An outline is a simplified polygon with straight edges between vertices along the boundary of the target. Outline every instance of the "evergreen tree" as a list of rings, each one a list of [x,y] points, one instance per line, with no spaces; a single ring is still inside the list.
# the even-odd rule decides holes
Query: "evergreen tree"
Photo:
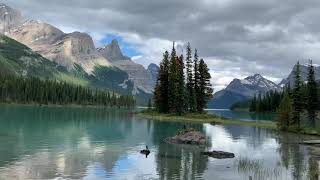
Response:
[[[196,99],[197,100],[193,102],[193,106],[196,111],[202,111],[202,106],[201,108],[203,101],[201,95],[202,92],[200,92],[200,79],[199,64],[199,60],[198,53],[197,49],[195,49],[194,56],[194,88],[194,99]]]
[[[190,43],[187,44],[186,53],[186,80],[187,96],[188,96],[187,100],[188,108],[186,108],[190,111],[192,111],[194,107],[194,94],[193,75],[192,69],[193,67],[192,56],[192,52],[191,48]]]
[[[202,112],[207,106],[208,101],[212,98],[213,89],[212,89],[210,81],[211,77],[210,72],[209,74],[209,69],[203,59],[201,59],[199,63],[199,73],[198,82],[199,88],[198,86],[197,104],[197,110],[198,112]]]
[[[150,98],[148,101],[148,110],[152,110],[152,103]]]
[[[307,100],[307,110],[310,123],[312,127],[315,127],[316,121],[316,111],[318,106],[318,102],[317,85],[315,80],[315,76],[314,67],[311,60],[310,61],[309,65],[308,69],[309,69],[308,73],[307,92],[307,96],[306,94]]]
[[[58,104],[62,105],[71,104],[90,105],[109,106],[117,105],[119,107],[132,107],[135,105],[135,101],[132,96],[124,95],[118,95],[114,94],[113,100],[109,100],[110,92],[97,89],[91,89],[87,87],[82,86],[78,86],[64,82],[59,82],[55,80],[48,80],[50,79],[43,80],[36,77],[19,77],[11,75],[0,75],[0,102],[7,103],[12,103],[10,102],[28,104],[32,103],[43,104]]]
[[[158,75],[158,77],[154,93],[154,99],[155,105],[159,112],[163,113],[167,113],[169,112],[168,99],[168,93],[169,83],[168,79],[169,73],[168,68],[169,70],[169,55],[168,51],[165,51],[164,55],[163,53],[163,58],[161,63],[160,64],[160,69]]]
[[[300,115],[302,111],[302,105],[303,107],[302,100],[303,100],[302,95],[302,91],[301,87],[302,85],[300,71],[300,66],[299,61],[298,61],[295,68],[295,75],[294,88],[292,93],[293,105],[293,112],[292,125],[295,125],[299,130],[300,126]]]
[[[285,93],[285,94],[280,104],[278,109],[277,110],[277,125],[280,130],[284,130],[285,131],[289,129],[290,123],[292,119],[292,115],[293,111],[292,102],[288,93]]]
[[[255,112],[256,110],[257,102],[256,95],[254,95],[254,97],[251,102],[250,104],[249,111],[251,112]]]
[[[177,95],[177,111],[180,116],[186,109],[186,103],[185,99],[187,98],[186,93],[185,81],[184,70],[184,59],[182,54],[178,59],[177,70],[178,79],[178,83],[177,88],[178,88]]]
[[[173,112],[173,113],[177,112],[177,109],[179,105],[177,104],[178,88],[178,66],[178,58],[176,52],[174,43],[173,42],[173,47],[171,53],[169,67],[169,77],[168,75],[169,83],[168,93],[169,103],[169,112]]]

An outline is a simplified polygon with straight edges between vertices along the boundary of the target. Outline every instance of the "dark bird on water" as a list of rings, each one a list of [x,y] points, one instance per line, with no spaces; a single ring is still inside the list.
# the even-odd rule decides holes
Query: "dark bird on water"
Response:
[[[150,149],[149,151],[148,146],[146,146],[146,149],[140,151],[141,154],[145,154],[146,155],[146,159],[147,157],[150,153]]]

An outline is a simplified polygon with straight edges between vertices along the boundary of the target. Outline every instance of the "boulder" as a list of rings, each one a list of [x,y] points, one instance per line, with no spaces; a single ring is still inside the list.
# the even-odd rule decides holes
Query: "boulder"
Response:
[[[234,158],[235,157],[234,153],[227,152],[221,151],[211,151],[209,152],[203,152],[200,154],[205,155],[206,155],[210,157],[212,157],[218,159]]]
[[[200,132],[193,129],[185,129],[187,130],[182,130],[178,131],[177,135],[173,137],[169,137],[164,140],[168,143],[175,144],[187,144],[200,145],[204,145],[206,142],[205,135],[204,135]]]

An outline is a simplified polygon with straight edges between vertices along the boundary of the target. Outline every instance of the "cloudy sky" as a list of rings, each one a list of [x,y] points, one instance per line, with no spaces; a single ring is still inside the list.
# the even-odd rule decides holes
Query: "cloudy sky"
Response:
[[[241,78],[258,72],[271,80],[278,82],[283,78],[287,76],[295,62],[299,60],[305,63],[311,58],[316,63],[320,63],[320,22],[320,0],[207,0],[121,0],[3,0],[6,4],[20,10],[24,15],[33,19],[43,20],[60,28],[65,32],[78,31],[84,31],[92,35],[97,46],[110,42],[112,38],[117,38],[126,54],[130,56],[137,62],[146,66],[152,62],[157,63],[161,60],[162,52],[166,49],[170,49],[173,40],[182,45],[189,41],[194,48],[196,48],[209,65],[215,90],[219,90],[229,83],[234,78]]]

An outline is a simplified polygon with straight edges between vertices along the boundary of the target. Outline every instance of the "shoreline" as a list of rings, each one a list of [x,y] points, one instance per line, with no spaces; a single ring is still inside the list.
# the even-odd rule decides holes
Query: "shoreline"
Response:
[[[249,126],[263,128],[275,130],[279,132],[281,132],[277,127],[277,126],[276,122],[262,121],[249,121],[233,119],[229,119],[209,114],[186,114],[182,116],[180,116],[172,114],[162,114],[154,112],[136,112],[137,116],[143,118],[151,120],[163,121],[174,122],[178,122],[199,123],[207,123],[221,125],[230,125],[245,126]],[[307,135],[320,136],[320,132],[317,131],[313,129],[309,129],[305,128],[298,132],[296,131],[284,131],[286,132],[304,135]]]
[[[188,114],[181,116],[176,115],[172,114],[161,114],[153,112],[138,112],[136,116],[148,119],[161,121],[180,122],[203,123],[208,123],[226,125],[231,125],[248,126],[252,126],[277,130],[276,124],[275,122],[263,121],[247,121],[241,120],[229,119],[212,115],[210,114]]]
[[[134,108],[121,107],[119,108],[115,106],[111,107],[112,106],[93,105],[89,105],[71,104],[46,104],[28,103],[5,103],[1,102],[0,105],[1,106],[16,106],[33,107],[40,107],[38,108],[45,107],[52,107],[61,108],[65,107],[72,108],[90,108],[107,109],[136,109]]]

